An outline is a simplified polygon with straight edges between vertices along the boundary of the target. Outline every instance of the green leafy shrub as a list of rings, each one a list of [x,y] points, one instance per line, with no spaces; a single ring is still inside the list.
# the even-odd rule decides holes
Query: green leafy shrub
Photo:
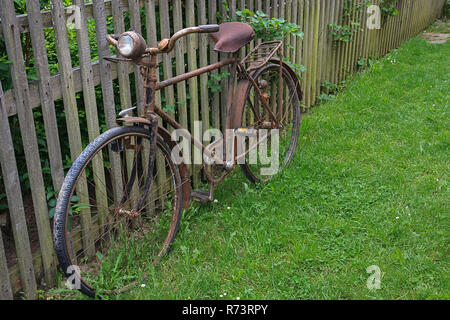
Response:
[[[337,41],[349,42],[353,42],[353,41],[352,37],[354,33],[358,32],[360,24],[361,23],[357,22],[351,21],[349,25],[346,25],[342,26],[335,23],[333,23],[329,24],[330,29],[334,40]]]
[[[269,41],[279,39],[279,40],[283,39],[287,35],[291,35],[299,37],[303,39],[304,35],[300,30],[300,26],[294,23],[288,23],[285,19],[277,18],[268,18],[268,15],[260,11],[256,11],[256,14],[247,9],[240,11],[236,11],[236,15],[239,21],[248,23],[255,31],[255,37],[263,40],[264,41]]]

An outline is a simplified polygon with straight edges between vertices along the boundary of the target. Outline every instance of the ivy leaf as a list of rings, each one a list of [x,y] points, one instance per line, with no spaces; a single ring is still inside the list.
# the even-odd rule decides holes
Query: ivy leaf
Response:
[[[53,198],[49,200],[48,205],[53,208],[56,206],[56,202],[57,202],[55,198]]]
[[[49,219],[53,219],[55,211],[55,208],[54,207],[52,208],[48,211]]]

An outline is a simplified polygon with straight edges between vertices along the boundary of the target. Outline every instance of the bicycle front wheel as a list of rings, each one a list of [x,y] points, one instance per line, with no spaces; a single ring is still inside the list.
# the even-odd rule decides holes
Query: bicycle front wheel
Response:
[[[54,223],[54,244],[60,266],[73,286],[89,296],[118,293],[124,291],[137,282],[145,280],[146,272],[141,268],[151,262],[156,263],[163,254],[167,252],[176,235],[181,215],[182,205],[182,192],[180,175],[176,164],[172,161],[169,148],[159,136],[154,150],[150,150],[150,131],[142,127],[132,126],[124,126],[111,129],[101,135],[88,145],[73,164],[65,179],[57,201]],[[149,155],[152,151],[156,153],[152,174],[149,174]]]

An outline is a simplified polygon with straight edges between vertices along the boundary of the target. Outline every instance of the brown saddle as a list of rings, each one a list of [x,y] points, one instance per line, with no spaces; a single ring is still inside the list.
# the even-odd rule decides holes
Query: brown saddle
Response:
[[[228,22],[219,25],[219,32],[211,33],[210,36],[215,43],[214,50],[217,51],[229,53],[233,53],[237,51],[242,47],[249,43],[254,37],[255,33],[252,27],[246,23],[238,22]]]

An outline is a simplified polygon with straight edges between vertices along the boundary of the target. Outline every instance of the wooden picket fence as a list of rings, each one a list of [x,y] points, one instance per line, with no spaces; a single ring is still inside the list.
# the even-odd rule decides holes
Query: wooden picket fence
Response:
[[[98,111],[94,88],[100,84],[107,128],[115,126],[116,115],[113,80],[118,78],[121,109],[129,108],[134,104],[132,90],[136,90],[137,103],[142,99],[142,87],[129,85],[132,76],[137,84],[142,80],[137,68],[126,64],[113,64],[101,58],[111,55],[106,41],[108,16],[112,16],[115,34],[125,31],[124,12],[129,11],[131,27],[140,33],[142,25],[146,25],[145,37],[149,45],[155,45],[157,41],[184,27],[218,22],[217,11],[224,17],[235,18],[237,10],[263,11],[271,17],[283,18],[300,25],[305,34],[304,40],[294,37],[287,37],[284,51],[293,63],[306,66],[301,82],[304,93],[304,109],[314,106],[321,91],[323,82],[339,83],[357,70],[359,61],[379,58],[425,28],[441,14],[445,0],[398,0],[396,5],[399,13],[382,22],[381,30],[369,30],[365,24],[368,18],[367,10],[356,10],[355,4],[350,11],[353,20],[360,20],[363,30],[354,33],[352,42],[334,41],[330,31],[329,23],[342,23],[346,0],[228,0],[228,13],[220,0],[96,0],[85,5],[83,0],[73,0],[71,4],[81,6],[81,26],[76,35],[78,45],[79,67],[73,67],[65,24],[73,11],[62,4],[62,0],[52,0],[53,10],[40,12],[39,1],[26,1],[27,14],[16,16],[13,0],[0,0],[0,34],[5,40],[14,88],[3,93],[0,83],[0,159],[14,241],[17,264],[8,265],[1,233],[0,238],[0,299],[10,299],[20,291],[29,299],[37,299],[37,287],[43,284],[50,287],[56,284],[57,263],[54,254],[46,194],[32,110],[40,106],[43,115],[53,188],[59,190],[64,178],[61,144],[70,144],[70,156],[73,161],[83,149],[76,94],[83,91],[83,101],[87,119],[89,139],[93,139],[100,134]],[[165,103],[175,106],[178,121],[185,127],[192,127],[195,120],[201,120],[217,128],[224,128],[226,100],[219,92],[212,94],[208,91],[208,74],[165,89],[157,98],[157,104]],[[163,75],[166,79],[217,61],[227,55],[214,52],[207,35],[191,35],[178,42],[175,52],[161,57]],[[39,236],[39,247],[35,250],[31,249],[26,217],[31,213],[26,212],[19,177],[24,172],[18,172],[8,118],[14,116],[18,117],[29,179],[34,216]],[[39,80],[28,82],[20,36],[24,33],[30,33],[33,54]],[[59,73],[50,75],[43,29],[54,28]],[[63,98],[68,137],[68,141],[60,141],[54,101]],[[86,21],[94,19],[99,60],[92,62]],[[240,52],[242,56],[259,41],[255,40]],[[223,90],[228,86],[226,79],[221,81]],[[177,68],[171,68],[174,61]],[[356,3],[364,0],[352,0]]]

